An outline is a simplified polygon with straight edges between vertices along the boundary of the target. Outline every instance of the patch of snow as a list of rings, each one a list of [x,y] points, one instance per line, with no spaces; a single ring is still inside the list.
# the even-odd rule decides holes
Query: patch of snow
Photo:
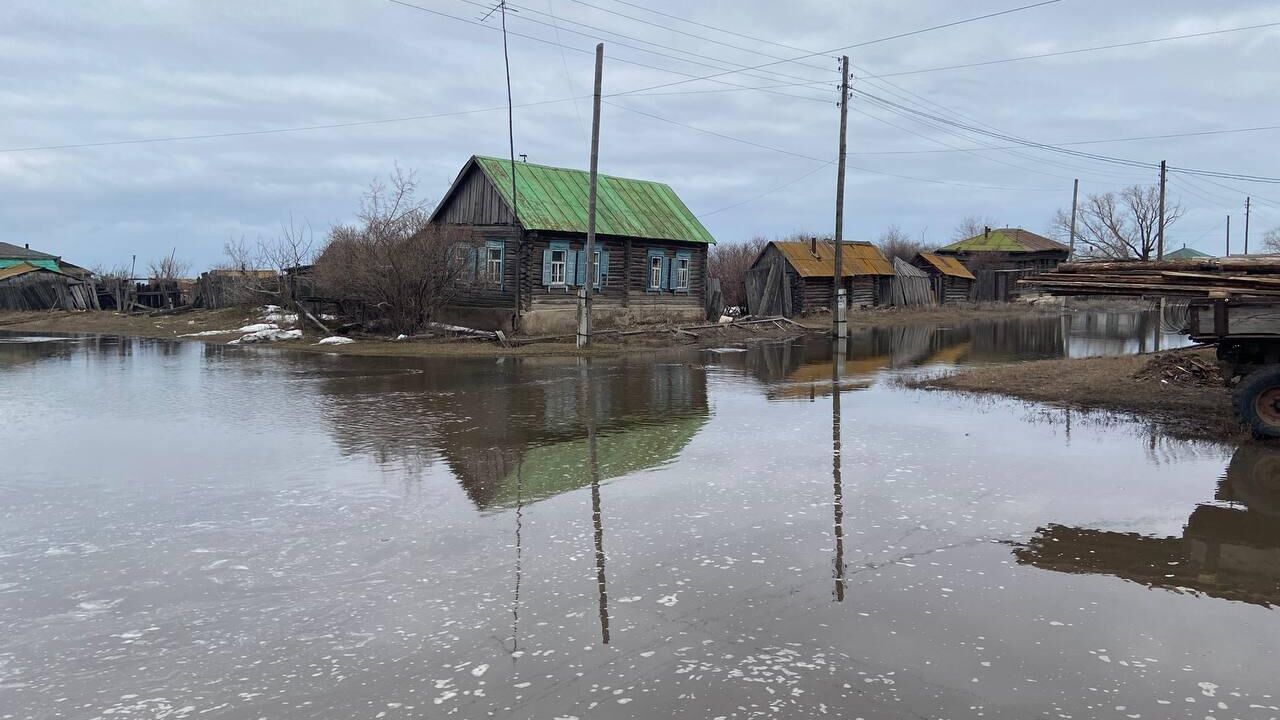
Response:
[[[228,345],[239,345],[294,340],[300,339],[303,334],[301,330],[281,330],[273,327],[269,329],[265,329],[247,334],[238,339],[230,341]]]
[[[240,327],[234,332],[247,333],[254,333],[269,330],[273,330],[278,329],[278,325],[274,323],[257,323]]]
[[[480,664],[470,670],[471,674],[475,677],[480,677],[484,675],[489,668],[489,664]]]
[[[326,337],[314,344],[319,345],[342,345],[355,343],[355,341],[349,338],[340,336],[329,336],[331,337]]]
[[[410,336],[403,334],[399,334],[395,339],[395,341],[404,341],[410,338],[408,337]]]
[[[180,335],[178,337],[200,337],[229,334],[239,332],[241,330],[227,329],[225,330],[211,330],[203,331]]]

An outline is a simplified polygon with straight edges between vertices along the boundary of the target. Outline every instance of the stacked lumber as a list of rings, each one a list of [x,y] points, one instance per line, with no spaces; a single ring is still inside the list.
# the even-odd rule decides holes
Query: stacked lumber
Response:
[[[1173,261],[1100,261],[1065,263],[1050,272],[1023,278],[1019,283],[1053,295],[1102,295],[1199,298],[1216,297],[1280,297],[1280,256],[1239,257]]]

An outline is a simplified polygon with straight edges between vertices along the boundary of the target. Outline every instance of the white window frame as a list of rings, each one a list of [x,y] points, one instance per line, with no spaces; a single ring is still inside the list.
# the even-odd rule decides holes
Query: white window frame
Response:
[[[486,247],[486,277],[489,283],[494,284],[499,284],[502,282],[503,266],[503,249],[496,247]]]
[[[649,259],[649,272],[650,276],[649,289],[661,289],[662,285],[662,272],[663,260],[662,256],[656,255],[652,255]]]
[[[568,251],[563,249],[551,249],[551,286],[563,287],[566,286],[566,271]]]
[[[690,259],[686,257],[677,258],[677,290],[683,290],[687,291],[689,289],[690,273]]]

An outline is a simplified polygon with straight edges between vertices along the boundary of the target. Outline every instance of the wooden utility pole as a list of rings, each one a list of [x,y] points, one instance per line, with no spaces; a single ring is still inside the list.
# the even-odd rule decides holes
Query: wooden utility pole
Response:
[[[1166,161],[1161,160],[1160,166],[1158,237],[1157,260],[1163,260],[1165,240],[1165,212],[1167,168]]]
[[[582,348],[590,347],[592,340],[592,297],[596,273],[594,257],[595,251],[597,190],[597,177],[601,104],[601,96],[604,43],[598,43],[596,47],[593,107],[593,121],[591,141],[588,211],[588,227],[585,251],[586,272],[584,284],[579,290],[577,347]]]
[[[1250,215],[1251,205],[1251,198],[1247,197],[1246,200],[1246,207],[1244,233],[1244,253],[1247,257],[1249,251],[1248,247],[1249,243]]]
[[[1070,225],[1069,259],[1074,258],[1074,247],[1076,236],[1076,225],[1078,198],[1079,181],[1078,178],[1073,181],[1073,195]]]
[[[849,92],[849,57],[844,55],[841,59],[842,77],[840,107],[839,149],[837,175],[835,228],[834,234],[833,283],[832,302],[833,336],[841,339],[847,337],[846,309],[847,305],[843,285],[843,270],[842,257],[844,194],[846,163],[846,147]]]
[[[1226,257],[1230,257],[1230,236],[1231,234],[1230,229],[1231,217],[1229,214],[1226,219]]]

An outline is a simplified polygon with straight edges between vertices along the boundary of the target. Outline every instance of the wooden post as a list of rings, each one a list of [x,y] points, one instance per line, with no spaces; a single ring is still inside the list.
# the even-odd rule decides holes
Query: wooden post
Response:
[[[1161,160],[1160,166],[1158,239],[1157,260],[1163,260],[1165,241],[1165,210],[1167,167],[1166,161]]]
[[[1079,179],[1078,178],[1073,181],[1073,193],[1071,217],[1070,221],[1069,260],[1074,257],[1074,247],[1076,236],[1076,227],[1078,200]]]
[[[1246,200],[1246,207],[1244,233],[1244,253],[1247,257],[1249,253],[1249,242],[1250,220],[1251,198],[1247,197]]]
[[[1230,257],[1230,231],[1231,217],[1232,216],[1228,215],[1226,221],[1226,257]]]
[[[849,64],[848,56],[842,56],[841,61],[842,76],[840,110],[839,153],[838,157],[834,243],[832,305],[833,335],[837,338],[845,338],[847,334],[847,325],[845,319],[846,298],[844,292],[842,255],[843,231],[844,189],[845,181],[848,104]]]
[[[590,171],[588,209],[588,228],[585,248],[586,262],[585,285],[580,289],[578,319],[577,347],[584,348],[591,346],[592,329],[591,325],[592,297],[596,270],[594,260],[596,225],[597,182],[602,75],[604,51],[604,43],[598,43],[596,47],[593,105],[593,120],[590,155]]]

